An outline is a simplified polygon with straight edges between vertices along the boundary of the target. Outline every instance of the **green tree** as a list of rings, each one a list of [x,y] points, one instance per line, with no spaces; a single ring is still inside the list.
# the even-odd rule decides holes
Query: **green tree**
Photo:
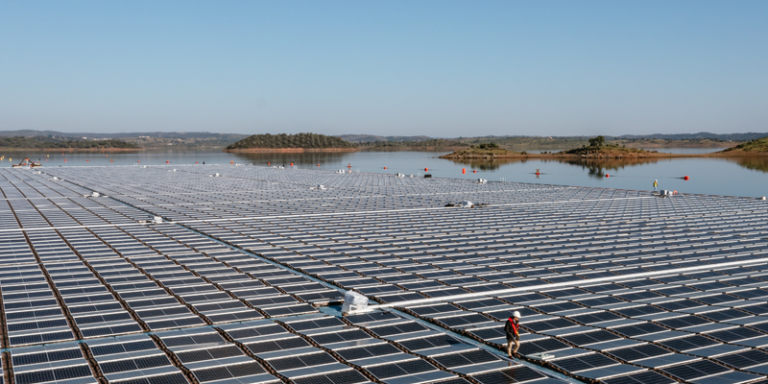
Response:
[[[599,148],[605,146],[606,142],[604,136],[601,135],[596,137],[592,138],[589,139],[589,145],[590,147]]]

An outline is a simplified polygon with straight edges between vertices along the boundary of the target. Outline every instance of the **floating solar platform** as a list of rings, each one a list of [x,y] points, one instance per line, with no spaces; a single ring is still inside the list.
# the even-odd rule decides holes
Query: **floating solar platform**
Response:
[[[72,167],[0,170],[0,299],[3,382],[23,384],[50,383],[329,383],[527,383],[600,382],[609,384],[722,383],[765,383],[768,366],[768,203],[754,199],[700,195],[657,196],[645,191],[447,179],[231,165]],[[519,359],[506,359],[503,323],[515,310],[523,314]],[[334,309],[349,289],[369,297],[372,312],[342,316]],[[475,208],[460,208],[461,201],[474,201]]]

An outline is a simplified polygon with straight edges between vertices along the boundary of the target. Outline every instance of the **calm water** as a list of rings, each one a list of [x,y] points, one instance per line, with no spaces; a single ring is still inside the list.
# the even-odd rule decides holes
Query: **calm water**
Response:
[[[736,159],[692,158],[649,160],[638,162],[613,161],[600,163],[590,163],[535,159],[492,162],[457,162],[438,158],[443,152],[375,152],[335,153],[281,154],[229,154],[221,152],[179,151],[104,154],[94,153],[87,154],[57,153],[42,154],[37,152],[7,152],[1,164],[6,167],[25,157],[42,160],[44,167],[63,166],[96,166],[133,165],[140,161],[142,165],[189,164],[226,164],[233,163],[263,165],[270,161],[274,165],[287,165],[291,162],[302,168],[345,170],[349,164],[354,172],[399,173],[423,177],[426,172],[436,177],[467,178],[482,178],[494,181],[500,180],[565,185],[604,187],[628,189],[651,190],[653,179],[659,179],[660,188],[683,192],[735,196],[758,197],[768,195],[768,158]],[[682,176],[690,176],[690,181],[683,181]],[[692,150],[681,149],[673,151],[679,153]],[[697,151],[712,152],[711,148]],[[534,175],[539,168],[541,176]],[[467,174],[462,174],[462,168],[466,169]]]
[[[713,153],[719,151],[725,148],[666,148],[662,149],[656,148],[642,148],[651,151],[655,151],[667,153],[684,154],[696,154]],[[571,149],[569,148],[562,148],[560,149],[530,149],[526,151],[529,153],[556,152]],[[522,151],[519,149],[513,149],[516,151]]]

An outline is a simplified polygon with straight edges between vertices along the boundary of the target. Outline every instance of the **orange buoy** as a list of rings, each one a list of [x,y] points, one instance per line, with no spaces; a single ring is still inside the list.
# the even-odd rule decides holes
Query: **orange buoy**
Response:
[[[385,165],[384,169],[388,169],[387,168]]]
[[[462,174],[466,174],[466,168],[462,168]]]
[[[113,159],[110,159],[110,162],[113,163]]]
[[[271,162],[268,162],[268,165],[271,165]]]
[[[293,166],[295,164],[292,162],[291,161],[290,166]]]
[[[90,162],[89,161],[87,158],[86,162]]]
[[[320,167],[320,164],[317,164],[318,167]]]
[[[689,181],[689,176],[684,176],[684,178],[683,179],[687,181],[688,179]]]
[[[140,160],[137,160],[137,163],[140,163]]]
[[[605,174],[605,177],[608,178],[611,176],[609,174]]]
[[[167,164],[169,164],[169,161],[166,161]]]
[[[232,162],[231,160],[230,164],[234,164],[233,160]]]
[[[199,164],[198,163],[196,160],[195,164]]]
[[[425,172],[428,171],[428,168],[425,167],[424,170]]]
[[[64,159],[65,162],[67,162],[67,159]]]
[[[473,173],[477,173],[477,170],[473,170]]]

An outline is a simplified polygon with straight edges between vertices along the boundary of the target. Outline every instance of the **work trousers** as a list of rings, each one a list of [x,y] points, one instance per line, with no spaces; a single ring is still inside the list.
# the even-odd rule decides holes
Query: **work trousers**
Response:
[[[515,339],[511,340],[508,340],[507,347],[507,352],[509,357],[512,357],[514,353],[515,354],[516,354],[520,346],[520,344],[519,340]],[[513,348],[514,345],[514,350]]]

